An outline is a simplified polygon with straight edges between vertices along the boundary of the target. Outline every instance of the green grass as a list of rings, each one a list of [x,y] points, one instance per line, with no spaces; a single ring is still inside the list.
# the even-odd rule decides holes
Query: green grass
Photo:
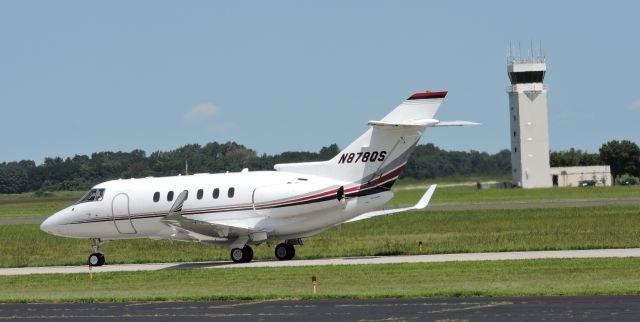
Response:
[[[640,185],[628,187],[621,186],[611,187],[565,188],[526,189],[497,189],[477,190],[473,187],[442,187],[437,189],[432,200],[432,204],[510,202],[562,201],[600,199],[640,199]],[[35,197],[33,193],[14,195],[0,195],[0,218],[17,217],[39,217],[43,218],[74,203],[80,196],[82,192],[75,192],[57,192],[48,197]],[[416,203],[425,191],[422,189],[402,190],[403,186],[414,184],[426,184],[422,182],[406,181],[395,192],[396,196],[388,203],[387,207],[405,206]]]
[[[62,191],[58,192],[45,193],[45,196],[36,196],[36,193],[10,194],[0,194],[0,218],[15,217],[45,217],[54,213],[72,204],[79,199],[83,192],[79,191]]]
[[[42,192],[39,197],[37,192],[31,192],[15,194],[0,194],[0,203],[5,202],[17,202],[33,200],[44,200],[58,198],[66,198],[73,199],[77,200],[85,191],[56,191],[54,192]]]
[[[386,217],[380,217],[360,222],[344,225],[338,230],[331,230],[305,240],[305,245],[297,248],[296,258],[319,258],[323,257],[476,252],[608,248],[621,248],[640,247],[640,206],[602,206],[598,207],[579,207],[532,209],[518,209],[412,212]],[[84,264],[90,250],[90,241],[51,236],[40,231],[37,225],[0,225],[0,267],[9,267]],[[229,260],[227,248],[212,247],[196,243],[191,243],[137,239],[104,243],[102,250],[106,253],[108,263],[132,263]],[[262,245],[255,248],[256,259],[274,259],[273,247]],[[417,247],[418,240],[423,242],[422,251]]]
[[[608,258],[604,259],[577,259],[432,263],[380,265],[296,267],[284,268],[248,268],[169,270],[141,272],[99,273],[90,281],[87,274],[71,274],[12,276],[0,276],[0,302],[93,302],[116,301],[170,301],[193,300],[242,299],[266,300],[271,299],[408,297],[457,296],[502,296],[640,294],[640,276],[637,272],[640,262],[638,258]],[[318,277],[318,294],[313,296],[310,279],[313,274]]]
[[[449,177],[445,178],[423,179],[403,178],[398,180],[395,185],[397,187],[401,187],[418,185],[431,184],[437,183],[438,184],[465,184],[479,182],[511,182],[511,176],[504,176],[500,177],[490,176],[467,176],[465,177]]]
[[[40,217],[44,218],[74,203],[74,201],[45,201],[41,202],[23,203],[4,204],[0,204],[0,218],[17,217]]]
[[[465,186],[461,187],[444,187],[436,189],[432,201],[433,204],[469,203],[510,202],[531,202],[554,201],[561,201],[605,199],[640,199],[640,185],[632,186],[596,187],[580,188],[575,187],[565,188],[514,189],[502,189],[494,188],[482,190],[478,190],[474,187]],[[408,190],[396,189],[394,191],[396,195],[386,206],[390,207],[413,204],[424,194],[424,189],[414,189]]]

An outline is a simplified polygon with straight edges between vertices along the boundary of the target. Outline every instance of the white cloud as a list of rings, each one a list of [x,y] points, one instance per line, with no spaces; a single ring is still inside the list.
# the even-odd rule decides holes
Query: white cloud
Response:
[[[630,108],[630,109],[635,110],[640,110],[640,100],[635,100],[637,101],[633,102]]]
[[[200,103],[194,107],[188,112],[185,115],[185,119],[188,121],[194,121],[212,118],[219,113],[219,108],[211,103]]]

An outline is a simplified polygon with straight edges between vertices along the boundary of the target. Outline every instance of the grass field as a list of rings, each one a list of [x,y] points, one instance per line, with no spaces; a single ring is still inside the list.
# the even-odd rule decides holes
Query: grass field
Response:
[[[438,204],[508,202],[563,201],[599,199],[640,199],[640,185],[636,186],[597,187],[583,188],[556,188],[534,189],[497,189],[477,190],[473,187],[442,187],[437,189],[432,200],[432,204]],[[0,195],[0,218],[15,217],[45,217],[72,204],[81,196],[82,192],[72,191],[70,192],[56,192],[47,197],[35,197],[33,193],[14,195]],[[418,201],[424,192],[423,189],[403,190],[406,188],[417,184],[421,184],[425,182],[404,181],[396,185],[395,196],[385,207],[394,207],[410,205]]]
[[[537,260],[435,263],[379,265],[297,267],[287,268],[251,268],[172,270],[141,272],[99,273],[90,281],[87,274],[72,274],[13,276],[0,276],[0,302],[87,302],[110,301],[142,301],[244,299],[356,298],[389,297],[474,296],[574,295],[621,294],[640,294],[640,276],[637,272],[640,262],[637,258],[613,258],[603,259]],[[313,296],[310,279],[313,274],[318,277],[318,294]]]
[[[62,191],[60,192],[46,193],[45,196],[38,197],[35,193],[11,194],[0,194],[0,218],[7,217],[45,217],[72,204],[84,193],[80,191]]]
[[[448,187],[438,188],[433,196],[432,203],[437,204],[464,203],[485,203],[518,202],[555,201],[587,200],[602,199],[640,199],[640,185],[635,186],[594,187],[582,188],[550,188],[528,189],[494,189],[478,190],[474,187],[467,186],[457,187]],[[413,204],[421,197],[424,192],[422,189],[414,189],[410,190],[396,190],[396,196],[386,205],[390,207],[395,206]],[[401,185],[398,189],[404,189]]]
[[[328,231],[305,240],[305,245],[297,248],[296,258],[318,258],[323,257],[446,253],[567,249],[614,248],[640,247],[640,206],[602,206],[598,207],[448,211],[413,212],[343,225],[341,229]],[[51,236],[40,231],[38,225],[1,225],[0,230],[0,267],[6,267],[84,264],[90,250],[90,241]],[[105,243],[102,249],[106,255],[108,263],[132,263],[228,260],[228,249],[212,247],[203,244],[139,239]],[[274,259],[273,247],[262,245],[255,248],[256,259]],[[418,240],[423,242],[422,251],[418,247]]]

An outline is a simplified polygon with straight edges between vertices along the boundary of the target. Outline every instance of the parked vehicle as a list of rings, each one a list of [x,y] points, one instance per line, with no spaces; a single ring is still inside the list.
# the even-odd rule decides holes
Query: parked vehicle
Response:
[[[633,178],[625,178],[621,183],[621,185],[634,185],[638,183],[637,179]]]
[[[587,187],[594,186],[596,185],[596,181],[594,180],[581,180],[583,181],[579,181],[579,187]]]

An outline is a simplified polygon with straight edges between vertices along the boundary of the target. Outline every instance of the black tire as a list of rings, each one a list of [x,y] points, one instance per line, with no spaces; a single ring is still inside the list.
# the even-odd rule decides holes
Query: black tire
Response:
[[[242,262],[245,263],[251,262],[253,258],[254,254],[254,253],[251,247],[247,245],[244,245],[246,246],[242,249],[243,251],[243,255]]]
[[[100,266],[104,265],[106,260],[104,255],[101,253],[99,253],[100,260],[99,263],[98,267],[99,266]]]
[[[289,244],[284,244],[287,246],[288,250],[288,254],[286,260],[290,260],[294,258],[295,256],[295,247],[293,245]]]
[[[103,254],[99,253],[92,253],[88,258],[88,260],[87,261],[89,266],[102,266],[105,262],[105,258]]]
[[[275,255],[278,260],[288,260],[292,259],[295,255],[295,250],[294,246],[289,244],[284,243],[278,244],[275,249]]]
[[[245,257],[245,252],[243,247],[243,249],[237,248],[233,248],[230,252],[230,256],[233,262],[237,263],[241,263]]]

